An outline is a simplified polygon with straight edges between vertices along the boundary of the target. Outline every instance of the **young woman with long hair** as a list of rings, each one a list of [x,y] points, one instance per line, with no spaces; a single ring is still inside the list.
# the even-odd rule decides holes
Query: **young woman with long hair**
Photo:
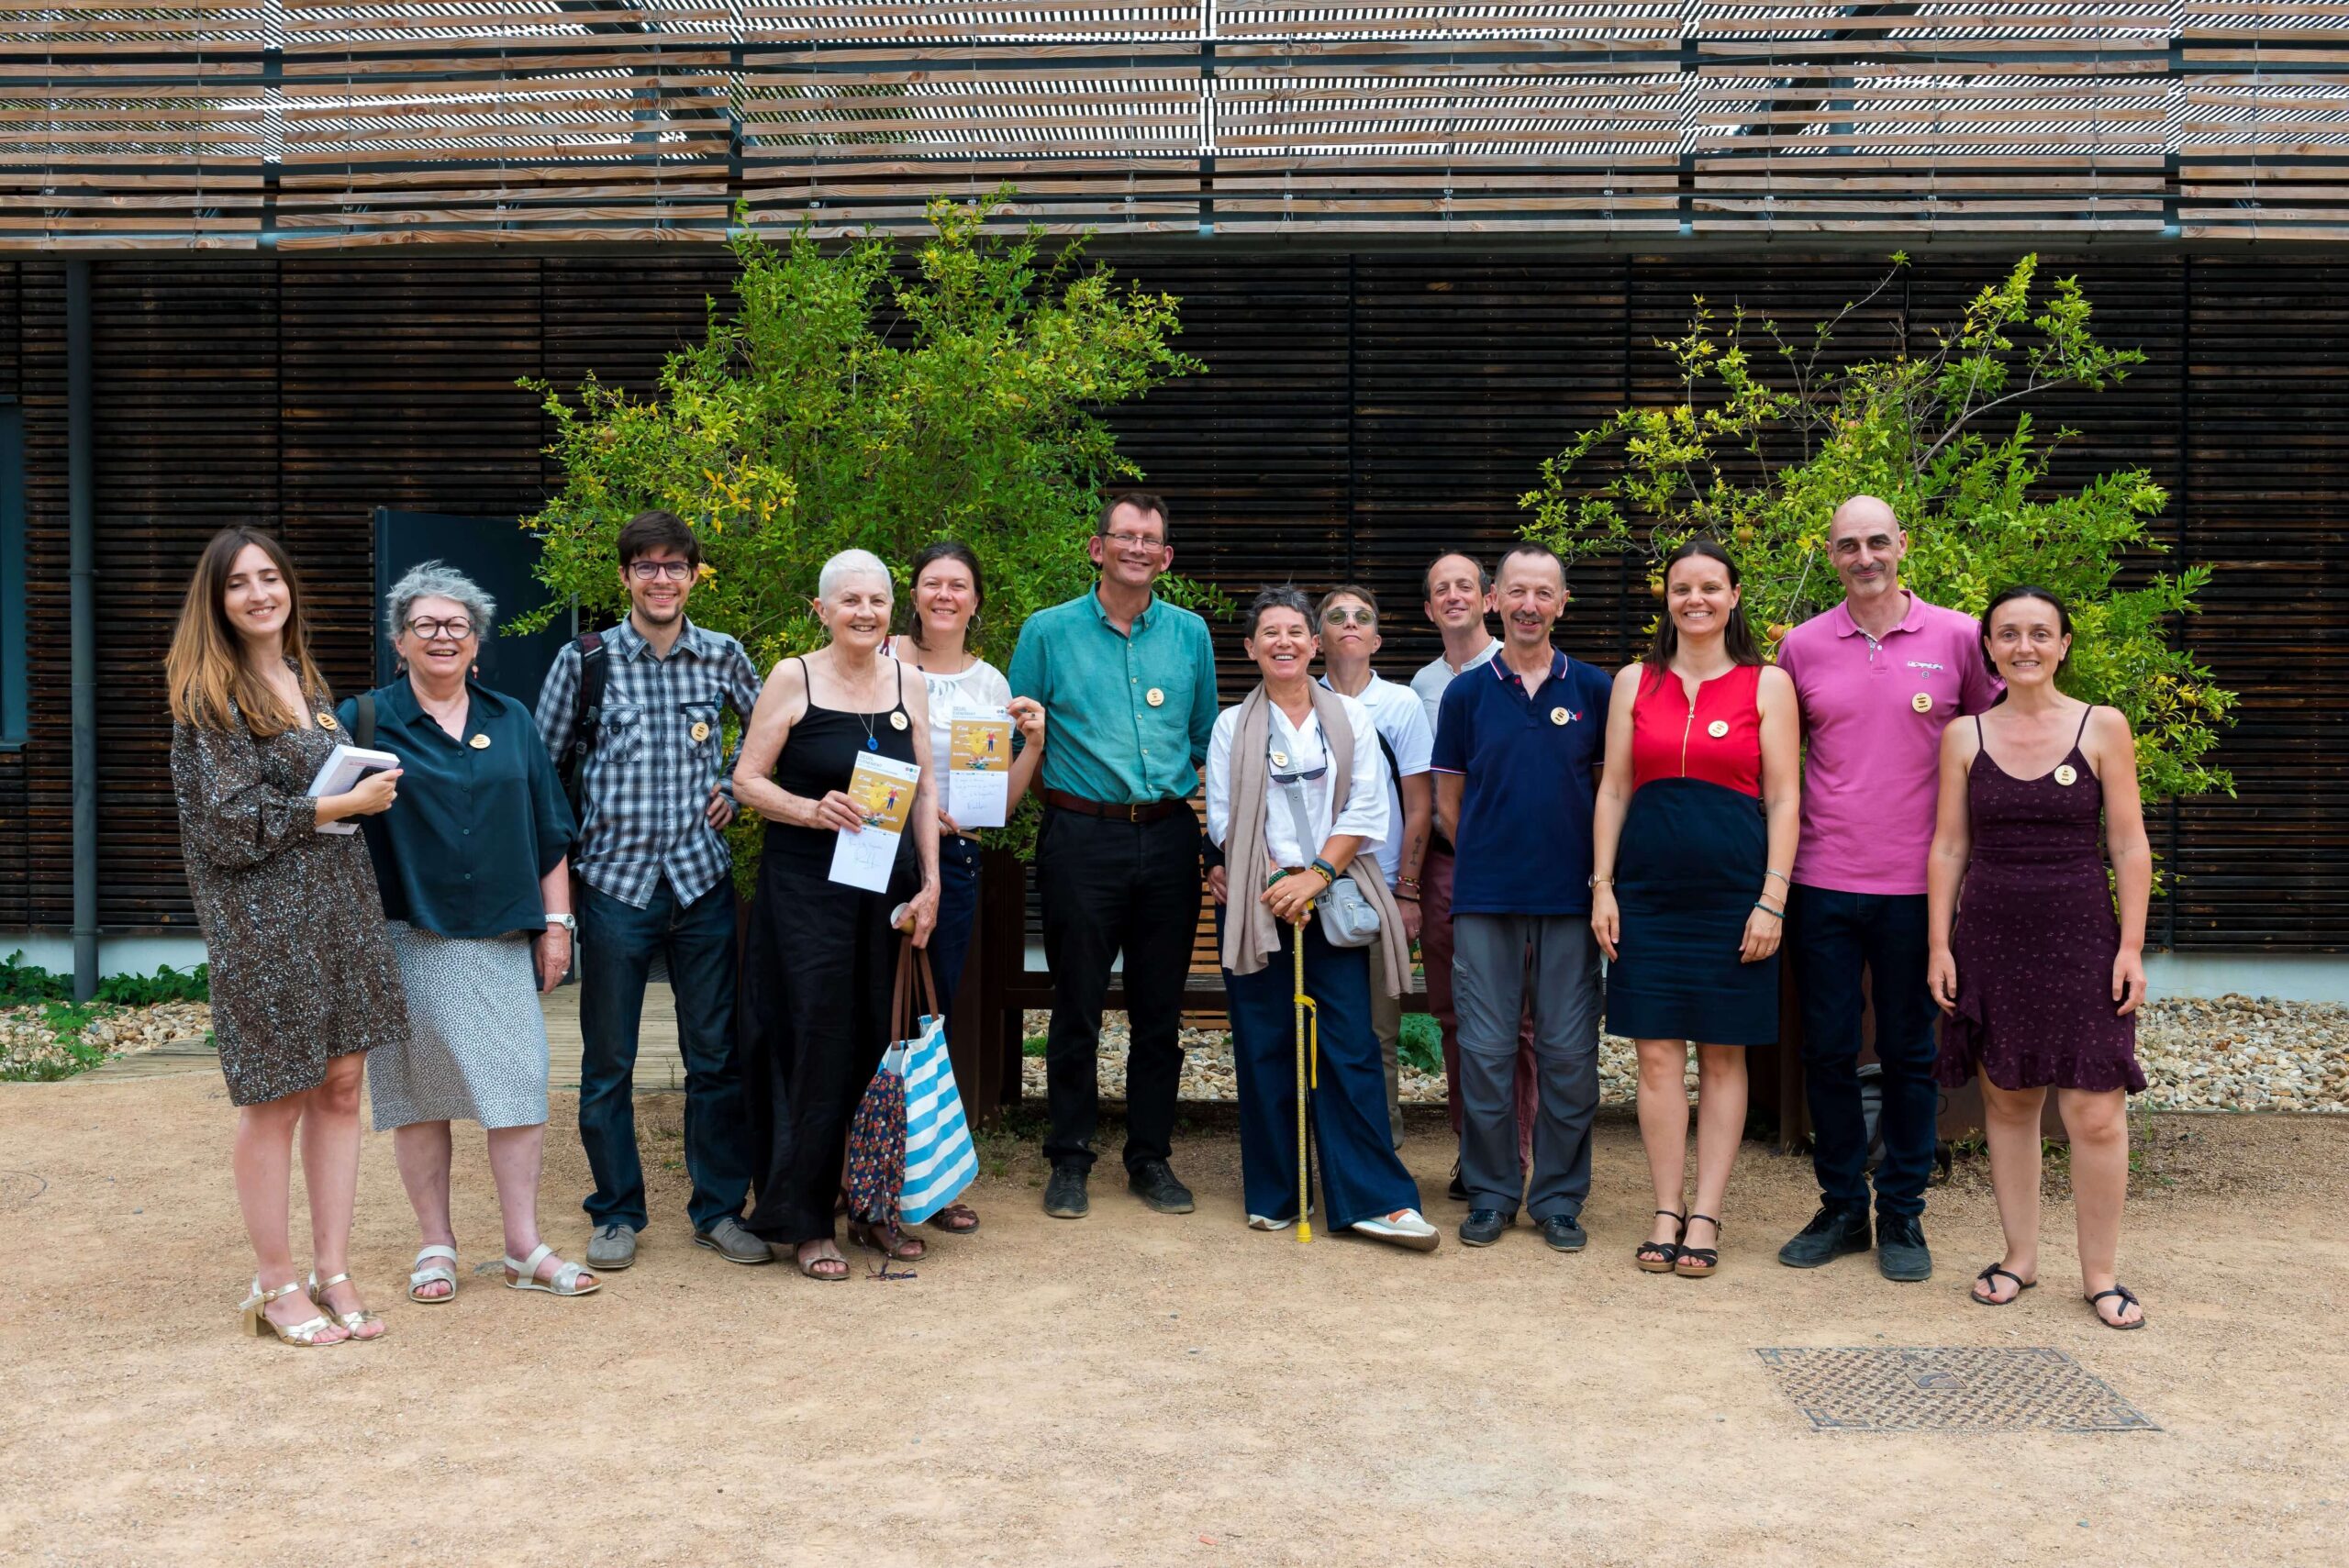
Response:
[[[1609,713],[1607,761],[1595,810],[1592,928],[1610,963],[1607,999],[1609,1029],[1635,1040],[1640,1063],[1638,1111],[1654,1186],[1657,1222],[1634,1256],[1643,1271],[1706,1278],[1719,1267],[1720,1210],[1742,1133],[1747,1102],[1745,1048],[1777,1040],[1776,955],[1798,828],[1799,721],[1792,680],[1763,660],[1743,615],[1739,571],[1720,545],[1699,537],[1677,547],[1664,563],[1665,603],[1646,657],[1619,673]],[[1692,1043],[1699,1067],[1695,1201],[1683,1208],[1688,1106],[1684,1077]]]
[[[242,1313],[249,1330],[306,1347],[378,1338],[384,1326],[364,1305],[347,1271],[360,1140],[359,1105],[365,1051],[406,1037],[407,1018],[367,853],[357,833],[324,831],[331,824],[387,810],[396,798],[397,769],[374,774],[343,794],[313,798],[306,789],[341,737],[332,696],[309,654],[298,577],[280,544],[260,529],[232,526],[212,538],[195,566],[165,663],[173,728],[171,760],[186,873],[207,950],[215,1036],[232,1102],[239,1108],[231,1165],[257,1268]],[[314,1266],[306,1293],[289,1246],[290,1177],[297,1129],[309,1201]]]

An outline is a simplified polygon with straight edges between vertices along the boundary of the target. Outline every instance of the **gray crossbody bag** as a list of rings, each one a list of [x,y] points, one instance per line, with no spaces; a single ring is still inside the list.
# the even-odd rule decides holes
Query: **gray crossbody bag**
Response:
[[[1366,948],[1378,940],[1381,929],[1380,916],[1350,876],[1341,874],[1315,902],[1324,940],[1334,948]],[[1303,783],[1308,774],[1285,775],[1274,771],[1269,777],[1281,790],[1301,848],[1312,849],[1316,843]]]

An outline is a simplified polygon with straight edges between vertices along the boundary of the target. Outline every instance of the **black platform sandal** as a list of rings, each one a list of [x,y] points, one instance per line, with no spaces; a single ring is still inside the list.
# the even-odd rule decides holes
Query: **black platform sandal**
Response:
[[[1984,1296],[1969,1289],[1969,1299],[1985,1307],[1998,1307],[2012,1305],[2021,1293],[2036,1286],[2037,1281],[2025,1281],[2012,1272],[2000,1265],[1994,1264],[1982,1271],[1976,1277],[1976,1284],[1989,1284],[1995,1292],[1994,1278],[2003,1277],[2015,1282],[2017,1289],[2013,1296],[2001,1299]]]
[[[2138,1298],[2123,1285],[2114,1286],[2089,1296],[2086,1298],[2095,1312],[2099,1322],[2109,1329],[2124,1331],[2138,1329],[2145,1326],[2147,1318]],[[2141,1315],[2134,1321],[2115,1321],[2106,1318],[2095,1305],[2105,1297],[2118,1297],[2126,1305],[2138,1306]]]
[[[1643,1272],[1667,1273],[1672,1272],[1680,1251],[1676,1236],[1674,1241],[1645,1240],[1635,1251],[1635,1263]],[[1680,1227],[1680,1233],[1685,1235],[1686,1217],[1678,1211],[1658,1209],[1653,1214],[1674,1218]]]
[[[1678,1247],[1673,1273],[1683,1277],[1698,1278],[1708,1277],[1717,1271],[1719,1263],[1718,1248],[1695,1248],[1684,1244]],[[1683,1235],[1687,1234],[1687,1226],[1701,1218],[1715,1226],[1717,1244],[1721,1231],[1720,1221],[1714,1217],[1698,1214],[1691,1211],[1684,1223]]]

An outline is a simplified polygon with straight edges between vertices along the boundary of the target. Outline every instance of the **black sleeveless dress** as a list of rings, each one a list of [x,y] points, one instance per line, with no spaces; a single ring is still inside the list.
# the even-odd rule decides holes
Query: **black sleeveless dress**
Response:
[[[1946,1086],[1963,1085],[1978,1071],[2002,1089],[2143,1090],[2147,1084],[2134,1054],[2135,1018],[2118,1015],[2110,984],[2121,934],[2101,848],[2101,788],[2076,737],[2073,747],[2055,768],[2032,780],[2014,779],[1981,745],[1966,776],[1972,847],[1951,939],[1959,987],[1955,1013],[1944,1021],[1935,1076]]]
[[[900,936],[889,924],[889,912],[917,890],[919,871],[910,831],[901,840],[889,889],[877,895],[829,880],[835,831],[772,822],[767,823],[745,952],[740,1034],[755,1192],[747,1227],[768,1241],[789,1246],[834,1236],[834,1209],[851,1119],[888,1044],[890,999]],[[884,712],[861,714],[815,706],[794,726],[771,777],[785,791],[808,799],[847,788],[857,758],[871,752],[913,764],[919,741],[904,704],[902,670],[897,672],[897,702]]]

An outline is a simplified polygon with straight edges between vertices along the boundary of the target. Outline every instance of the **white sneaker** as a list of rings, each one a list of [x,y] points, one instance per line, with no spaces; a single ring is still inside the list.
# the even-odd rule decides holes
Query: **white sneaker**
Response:
[[[1252,1230],[1270,1232],[1277,1232],[1292,1228],[1296,1222],[1294,1218],[1277,1219],[1252,1213],[1247,1218],[1247,1227]]]
[[[1440,1245],[1441,1235],[1416,1209],[1405,1208],[1378,1218],[1358,1221],[1351,1229],[1360,1234],[1416,1251],[1432,1251]]]

